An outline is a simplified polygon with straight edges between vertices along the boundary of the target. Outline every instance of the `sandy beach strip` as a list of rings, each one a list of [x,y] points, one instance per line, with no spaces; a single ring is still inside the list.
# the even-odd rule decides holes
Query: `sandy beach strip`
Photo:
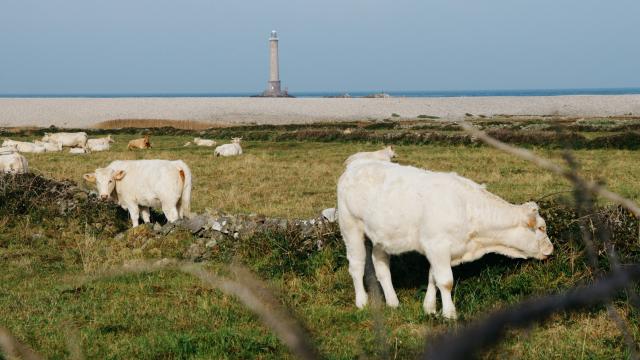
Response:
[[[0,127],[32,126],[47,127],[52,125],[64,127],[89,128],[102,121],[118,119],[148,119],[191,120],[220,125],[235,124],[280,124],[328,121],[346,121],[391,118],[394,113],[401,119],[415,118],[421,115],[434,116],[448,120],[464,119],[466,113],[489,116],[498,114],[521,115],[596,116],[640,115],[640,95],[576,95],[572,96],[495,97],[398,98],[224,98],[220,97],[202,98],[0,98]]]

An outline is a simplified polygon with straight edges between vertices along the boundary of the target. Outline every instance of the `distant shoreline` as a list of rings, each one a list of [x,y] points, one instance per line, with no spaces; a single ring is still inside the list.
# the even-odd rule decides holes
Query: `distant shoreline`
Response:
[[[349,94],[353,97],[365,97],[376,94],[385,93],[393,97],[426,98],[443,97],[481,97],[504,96],[559,96],[582,95],[631,95],[640,94],[640,87],[627,87],[623,88],[578,88],[556,89],[515,89],[481,90],[395,90],[387,91],[383,90],[373,91],[354,90],[350,91],[303,91],[290,93],[295,97],[312,98],[339,97],[345,94]],[[39,94],[0,94],[0,98],[217,98],[250,97],[259,95],[259,92],[202,93],[99,93]]]
[[[457,120],[465,118],[466,114],[490,116],[501,114],[514,115],[603,116],[640,115],[640,95],[628,95],[517,96],[461,97],[401,97],[379,98],[302,98],[190,97],[177,98],[167,97],[100,98],[0,98],[0,127],[17,127],[21,126],[90,128],[101,122],[118,119],[153,119],[198,121],[213,125],[252,124],[277,124],[364,120],[435,118],[446,120]]]

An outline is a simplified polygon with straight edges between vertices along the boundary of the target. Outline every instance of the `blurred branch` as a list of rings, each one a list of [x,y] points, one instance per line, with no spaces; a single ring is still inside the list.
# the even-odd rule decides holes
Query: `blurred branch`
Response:
[[[44,359],[28,347],[20,343],[6,328],[0,327],[0,355],[4,354],[7,360],[19,359],[28,360],[39,360]]]
[[[472,135],[486,143],[496,148],[531,162],[542,168],[543,168],[566,178],[575,184],[579,184],[589,191],[597,194],[609,200],[626,208],[639,218],[640,216],[640,208],[635,202],[608,190],[600,184],[592,181],[588,181],[576,176],[571,170],[562,167],[547,159],[537,156],[529,150],[512,146],[493,138],[467,122],[461,122],[460,126]]]
[[[555,313],[563,311],[576,311],[609,301],[614,296],[627,287],[630,281],[640,281],[640,266],[634,265],[622,269],[616,274],[605,277],[588,286],[572,289],[560,294],[526,300],[509,308],[495,312],[484,319],[468,326],[455,333],[445,335],[435,341],[423,355],[423,359],[468,359],[477,356],[477,352],[497,343],[505,334],[509,328],[524,328],[532,324],[545,320]]]
[[[195,276],[204,283],[236,298],[250,310],[259,316],[263,324],[270,328],[295,356],[302,359],[320,359],[319,354],[311,341],[311,337],[301,323],[297,320],[268,288],[264,282],[258,279],[248,270],[244,266],[234,265],[229,268],[234,275],[234,279],[216,275],[193,263],[184,263],[170,260],[159,263],[144,261],[131,266],[122,267],[111,271],[84,279],[80,287],[86,282],[125,275],[166,270],[177,270]]]

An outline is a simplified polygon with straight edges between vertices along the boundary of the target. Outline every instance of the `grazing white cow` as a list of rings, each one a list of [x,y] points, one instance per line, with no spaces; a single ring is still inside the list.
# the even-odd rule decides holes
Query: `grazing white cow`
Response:
[[[86,132],[76,132],[74,133],[62,132],[59,133],[45,133],[42,139],[43,142],[57,142],[61,144],[66,147],[80,147],[85,148],[88,138]]]
[[[110,149],[110,144],[115,142],[111,137],[111,135],[106,136],[108,137],[92,139],[88,139],[86,145],[91,151],[106,151]]]
[[[392,146],[388,146],[383,149],[377,151],[369,152],[359,152],[354,154],[350,156],[345,160],[344,165],[346,166],[354,161],[364,159],[386,161],[390,162],[392,158],[396,157],[396,154]]]
[[[83,176],[86,181],[95,183],[100,196],[104,201],[110,197],[116,201],[121,207],[128,210],[134,227],[138,226],[140,214],[145,224],[150,221],[150,207],[162,209],[168,221],[173,222],[190,214],[190,207],[192,180],[190,168],[181,160],[174,161],[162,160],[123,160],[121,161],[114,161],[104,168],[96,169],[94,173],[88,173]]]
[[[9,147],[13,146],[18,152],[29,153],[44,153],[45,151],[44,146],[35,144],[36,143],[18,141],[6,139],[2,144],[3,147]]]
[[[228,144],[224,144],[219,146],[215,148],[214,153],[217,156],[225,156],[223,157],[239,155],[243,154],[242,148],[240,144],[241,138],[232,138],[232,143]]]
[[[33,142],[37,145],[43,146],[44,147],[46,152],[57,152],[62,151],[62,144],[58,142],[44,142],[37,140]]]
[[[195,137],[193,143],[196,144],[198,146],[202,146],[213,147],[215,144],[216,146],[216,141],[208,139],[204,139],[197,137]]]
[[[338,219],[349,262],[349,271],[353,279],[356,297],[356,306],[361,308],[367,304],[368,297],[363,284],[365,260],[365,235],[373,242],[372,258],[376,276],[382,286],[387,305],[394,307],[398,305],[398,300],[392,284],[389,266],[389,254],[399,254],[411,251],[416,251],[426,256],[430,264],[429,281],[423,307],[426,313],[432,314],[436,312],[436,286],[439,290],[442,298],[444,318],[456,319],[456,310],[451,298],[453,279],[451,267],[461,263],[473,261],[488,253],[497,253],[513,258],[529,258],[544,259],[553,252],[553,246],[546,233],[546,223],[538,213],[538,206],[532,202],[516,206],[485,190],[483,186],[453,173],[433,172],[383,161],[367,160],[356,160],[350,164],[340,178],[337,187],[338,209]]]
[[[86,154],[92,152],[87,148],[82,148],[74,147],[69,149],[69,153],[72,154]]]
[[[5,173],[20,174],[28,172],[28,163],[26,158],[22,155],[18,153],[0,153],[0,171]]]

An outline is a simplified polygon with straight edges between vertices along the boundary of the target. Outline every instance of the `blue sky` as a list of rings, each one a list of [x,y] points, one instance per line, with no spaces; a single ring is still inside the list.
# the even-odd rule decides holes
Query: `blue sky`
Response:
[[[272,29],[278,30],[280,37],[281,81],[290,91],[433,90],[640,87],[640,0],[493,0],[489,1],[459,0],[393,0],[255,1],[177,0],[3,0],[0,9],[0,94],[129,93],[194,93],[259,92],[265,88],[268,77],[268,36]]]

